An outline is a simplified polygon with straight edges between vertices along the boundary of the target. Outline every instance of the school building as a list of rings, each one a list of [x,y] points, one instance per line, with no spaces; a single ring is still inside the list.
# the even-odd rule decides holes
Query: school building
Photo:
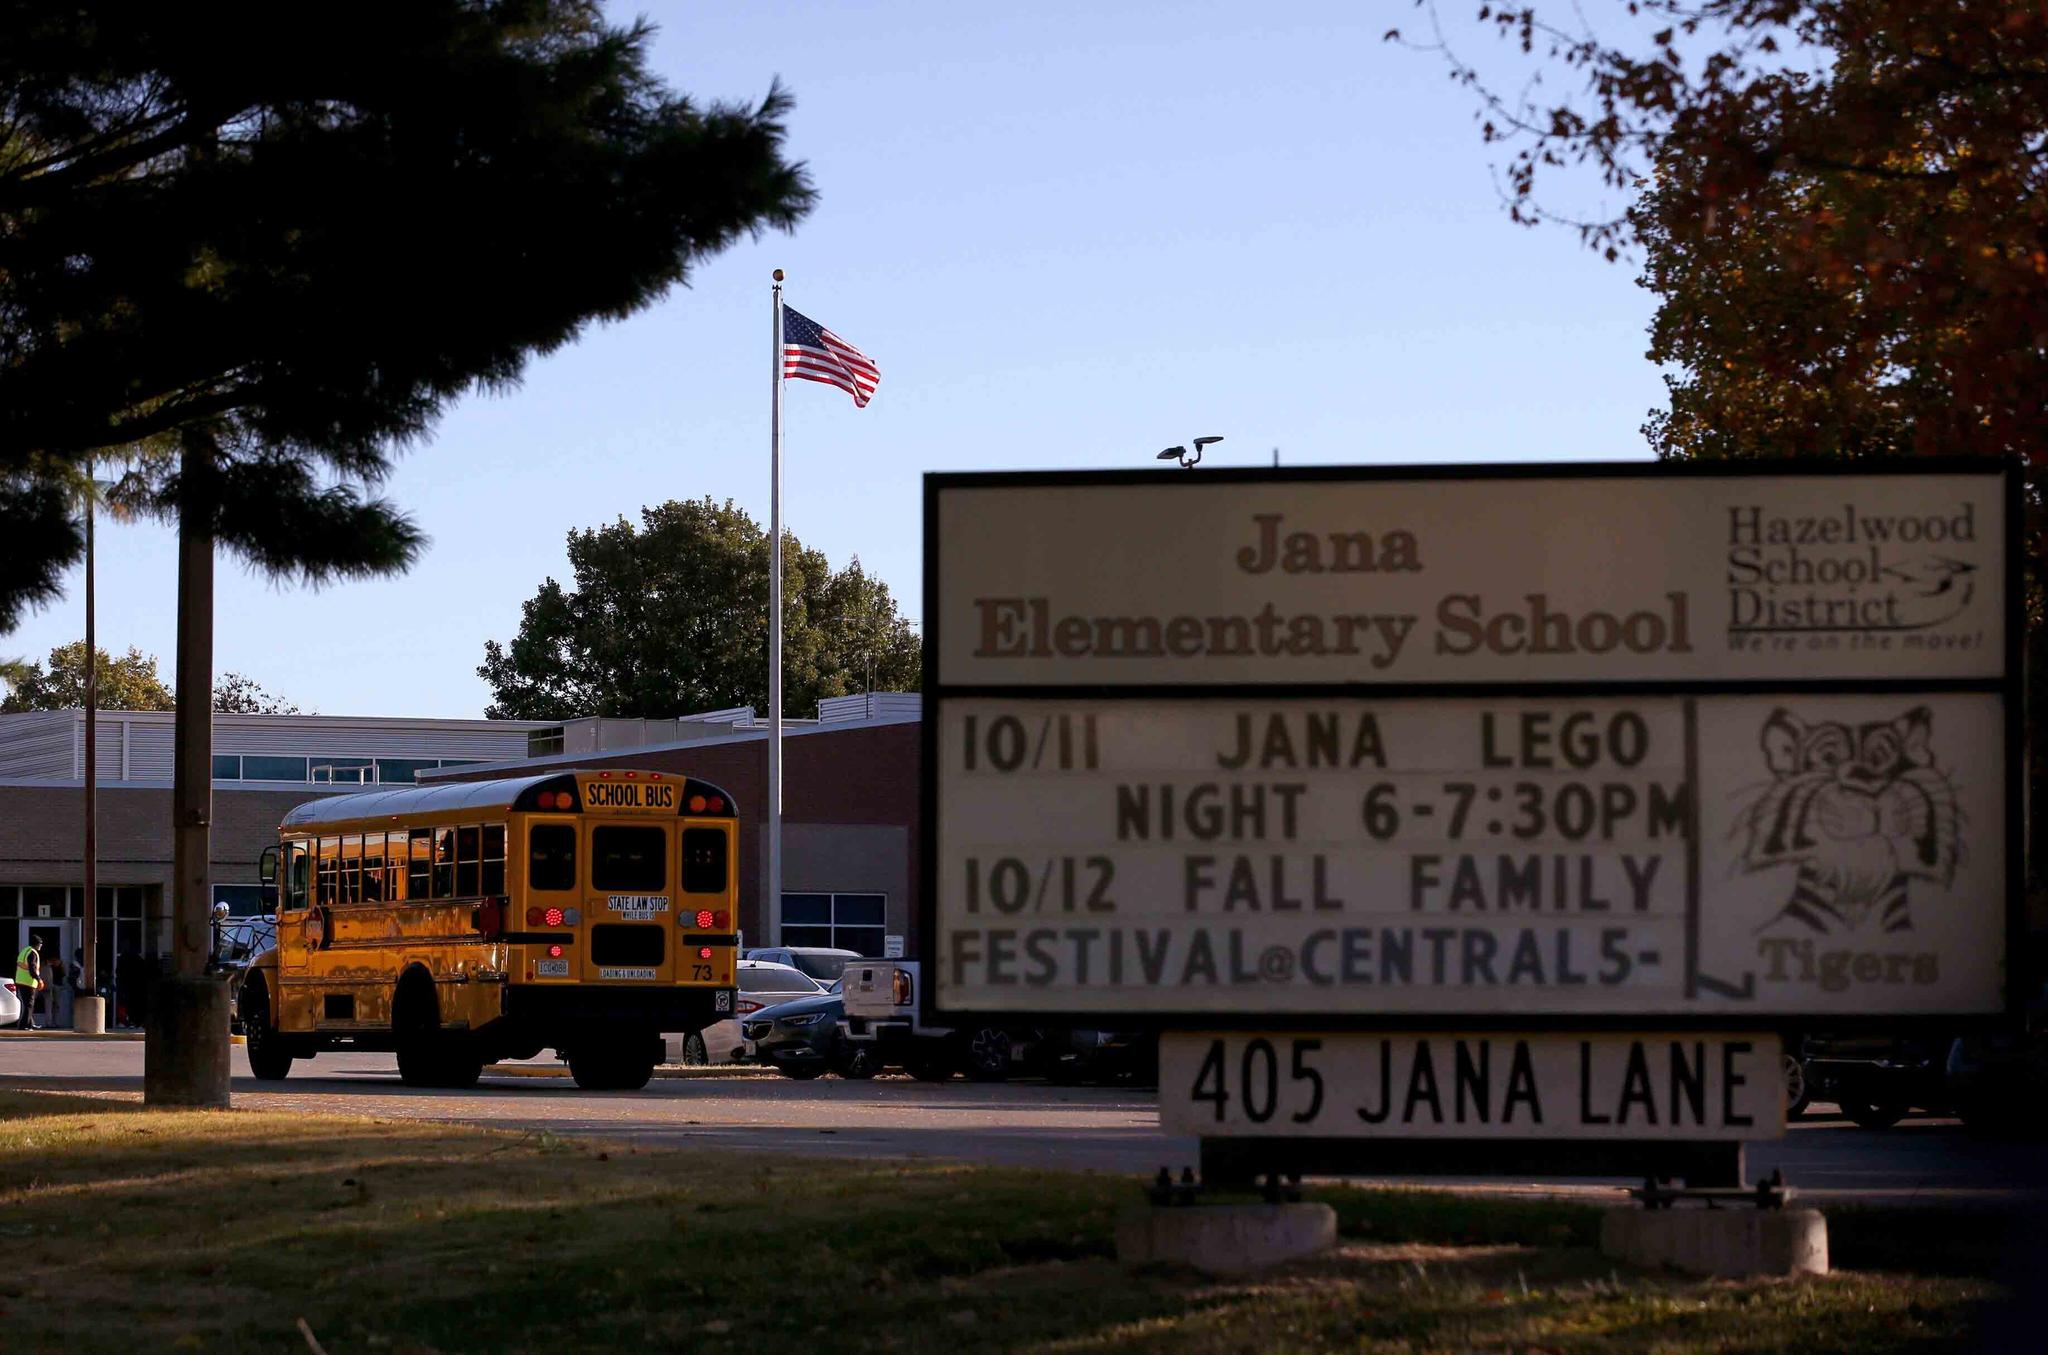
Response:
[[[741,812],[741,922],[750,944],[837,944],[880,956],[895,937],[911,946],[917,873],[918,696],[877,693],[824,701],[815,719],[785,721],[784,926],[780,939],[767,936],[762,898],[766,847],[760,814],[766,782],[766,722],[745,707],[658,720],[591,718],[563,722],[215,714],[210,881],[214,898],[240,917],[262,910],[256,863],[287,810],[307,800],[373,786],[517,775],[544,768],[604,765],[669,770],[710,780],[733,794]],[[0,715],[0,939],[17,949],[39,935],[67,959],[81,945],[84,909],[84,714],[80,710]],[[118,956],[162,957],[169,949],[168,903],[172,874],[171,797],[173,734],[171,713],[108,711],[97,722],[99,968],[109,982]]]

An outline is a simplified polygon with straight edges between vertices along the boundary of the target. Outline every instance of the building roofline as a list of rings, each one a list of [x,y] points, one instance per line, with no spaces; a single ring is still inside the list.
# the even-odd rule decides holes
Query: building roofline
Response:
[[[473,730],[528,731],[556,727],[564,722],[557,720],[520,720],[455,717],[424,717],[220,712],[213,712],[212,719],[216,722],[287,727],[299,722],[331,727]],[[169,722],[174,719],[174,711],[138,711],[119,709],[100,709],[97,718]],[[82,721],[84,713],[82,707],[49,711],[0,713],[0,721],[25,716],[70,716]]]
[[[509,772],[524,768],[558,767],[589,763],[592,758],[638,756],[700,748],[725,746],[765,740],[770,732],[765,725],[724,734],[623,748],[611,748],[590,752],[557,754],[495,762],[470,762],[454,768],[422,770],[419,785],[448,784],[451,777],[474,778],[480,773]],[[879,715],[859,720],[784,722],[785,738],[920,723],[923,714]]]

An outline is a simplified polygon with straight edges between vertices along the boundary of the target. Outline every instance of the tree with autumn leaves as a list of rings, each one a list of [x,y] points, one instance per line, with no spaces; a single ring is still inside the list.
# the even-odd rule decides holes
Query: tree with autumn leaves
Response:
[[[2044,581],[2048,581],[2048,195],[2048,6],[1992,0],[1641,0],[1600,13],[1573,6],[1478,6],[1478,26],[1507,43],[1488,55],[1425,0],[1427,39],[1479,101],[1482,138],[1507,152],[1502,184],[1510,218],[1521,224],[1565,223],[1608,259],[1641,258],[1642,284],[1659,298],[1647,356],[1667,368],[1668,407],[1650,412],[1643,431],[1658,455],[1673,458],[1845,457],[1998,457],[2024,467],[2030,705],[2048,710]],[[1567,209],[1576,170],[1627,201],[1624,210],[1600,214]],[[1507,73],[1491,59],[1530,64],[1548,83],[1522,84],[1528,69]],[[2038,804],[2032,834],[2037,862],[2048,835]],[[2034,781],[2048,773],[2034,730]]]

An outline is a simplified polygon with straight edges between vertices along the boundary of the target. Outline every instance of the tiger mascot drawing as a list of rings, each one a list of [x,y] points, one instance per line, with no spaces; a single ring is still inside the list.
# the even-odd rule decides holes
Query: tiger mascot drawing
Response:
[[[1739,817],[1735,832],[1747,838],[1741,868],[1749,873],[1794,864],[1798,869],[1789,899],[1765,926],[1788,920],[1822,934],[1876,929],[1888,933],[1912,930],[1907,883],[1916,877],[1949,886],[1957,866],[1960,813],[1953,784],[1935,763],[1930,747],[1931,713],[1918,706],[1897,719],[1853,725],[1839,721],[1805,722],[1781,707],[1761,727],[1761,747],[1773,779]]]

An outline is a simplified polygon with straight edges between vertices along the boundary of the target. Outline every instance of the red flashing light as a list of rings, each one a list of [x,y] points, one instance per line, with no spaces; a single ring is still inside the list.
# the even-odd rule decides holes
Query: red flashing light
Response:
[[[701,795],[692,795],[688,801],[688,808],[693,813],[701,813],[705,811],[707,800]]]
[[[725,803],[722,797],[714,796],[708,799],[706,805],[708,812],[715,814],[723,813],[725,809]]]
[[[707,960],[712,958],[713,951],[711,947],[700,947],[698,954],[699,958]]]
[[[631,770],[624,773],[625,779],[630,780],[636,779],[637,774]]]
[[[599,778],[607,780],[611,778],[611,773],[608,771],[599,772]]]
[[[548,907],[543,914],[544,925],[551,927],[558,927],[564,925],[565,918],[563,910],[559,907]]]
[[[650,772],[649,777],[650,781],[658,781],[662,779],[661,774],[657,772]]]
[[[564,953],[564,949],[562,945],[558,943],[549,945],[548,953],[551,958],[560,958]]]
[[[696,927],[701,930],[711,930],[714,925],[714,914],[709,910],[700,910],[696,915]]]

